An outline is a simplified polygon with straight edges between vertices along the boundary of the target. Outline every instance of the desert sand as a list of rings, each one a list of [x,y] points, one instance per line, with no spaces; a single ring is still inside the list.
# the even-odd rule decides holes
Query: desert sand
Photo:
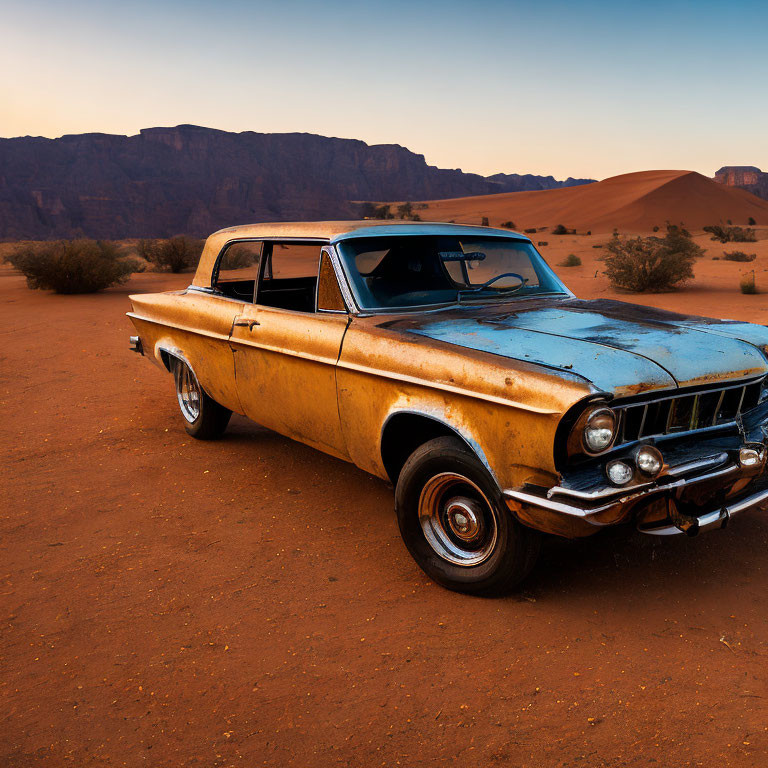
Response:
[[[128,350],[128,293],[182,288],[190,275],[137,274],[128,285],[91,296],[60,296],[27,289],[22,277],[0,268],[4,484],[0,528],[2,599],[0,763],[9,766],[188,766],[473,765],[645,768],[649,765],[756,766],[768,752],[766,659],[768,630],[766,611],[768,518],[745,513],[723,532],[666,540],[612,533],[577,543],[553,541],[520,592],[501,600],[476,599],[444,591],[425,578],[400,542],[390,487],[354,468],[236,417],[221,442],[198,443],[183,432],[171,378]],[[710,252],[696,264],[696,280],[680,292],[632,297],[612,291],[599,273],[600,237],[545,235],[541,249],[554,266],[571,252],[584,259],[581,267],[555,269],[581,297],[613,296],[681,311],[768,322],[767,297],[738,294],[738,277],[748,266],[768,291],[768,228],[758,242],[737,247],[759,254],[750,266],[712,260],[724,247],[697,235]]]
[[[667,221],[694,229],[731,220],[736,225],[745,225],[752,216],[758,224],[768,225],[768,202],[740,189],[724,186],[693,171],[660,170],[625,174],[588,185],[558,189],[461,198],[425,202],[426,207],[417,211],[423,220],[454,221],[461,223],[478,223],[486,216],[493,227],[511,220],[517,228],[552,227],[558,224],[583,232],[605,233],[617,228],[623,232],[638,232],[664,226]]]

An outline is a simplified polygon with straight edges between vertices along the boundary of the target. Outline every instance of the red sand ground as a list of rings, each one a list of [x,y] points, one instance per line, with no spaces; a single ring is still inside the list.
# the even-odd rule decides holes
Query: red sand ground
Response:
[[[2,636],[0,650],[0,764],[11,767],[44,766],[430,766],[752,766],[763,765],[768,748],[768,617],[766,613],[768,518],[746,513],[727,530],[694,539],[602,536],[578,543],[553,542],[520,592],[502,600],[476,599],[444,591],[423,577],[399,540],[389,487],[354,468],[236,417],[223,441],[198,443],[182,431],[170,377],[128,351],[127,294],[183,287],[189,276],[137,275],[128,286],[91,296],[65,297],[30,290],[5,267],[0,274],[2,442],[5,468],[0,529]],[[696,265],[703,277],[685,292],[640,298],[649,304],[768,322],[765,296],[742,297],[734,288],[744,265],[705,260]],[[581,295],[615,296],[586,260],[584,266],[559,270]],[[544,249],[553,263],[574,250],[594,260],[589,238],[565,238]],[[764,239],[755,266],[759,285],[768,261]]]
[[[568,228],[582,231],[611,232],[616,226],[622,231],[641,231],[663,226],[667,220],[676,223],[684,222],[689,229],[697,229],[731,219],[735,225],[745,225],[752,216],[758,224],[768,225],[768,202],[740,189],[723,186],[695,172],[662,170],[624,174],[589,185],[551,190],[470,197],[427,202],[427,208],[417,210],[423,220],[454,220],[459,223],[480,223],[482,217],[488,217],[492,227],[511,219],[518,228],[547,227],[562,224]]]

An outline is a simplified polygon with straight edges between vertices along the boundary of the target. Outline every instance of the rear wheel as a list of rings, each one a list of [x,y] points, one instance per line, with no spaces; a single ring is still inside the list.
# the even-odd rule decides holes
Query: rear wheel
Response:
[[[194,373],[186,363],[177,359],[174,364],[174,376],[178,402],[186,430],[189,434],[197,439],[214,439],[221,436],[226,429],[231,416],[231,411],[218,404],[203,391]]]
[[[396,508],[400,530],[407,548],[424,572],[437,582],[450,589],[471,594],[496,595],[509,591],[530,572],[538,556],[540,545],[540,534],[514,521],[489,473],[475,455],[458,438],[442,437],[426,442],[412,454],[401,471],[396,487]]]

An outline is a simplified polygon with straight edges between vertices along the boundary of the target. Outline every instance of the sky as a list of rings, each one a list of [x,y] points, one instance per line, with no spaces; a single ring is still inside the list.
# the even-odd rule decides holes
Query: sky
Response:
[[[768,171],[768,2],[764,0],[698,1],[513,0],[435,1],[303,0],[122,0],[0,0],[0,136],[55,136],[87,132],[134,134],[144,127],[192,124],[233,131],[306,132],[408,147],[434,165],[487,175],[498,172],[601,178],[641,169],[691,169],[711,176],[721,165],[756,165]]]

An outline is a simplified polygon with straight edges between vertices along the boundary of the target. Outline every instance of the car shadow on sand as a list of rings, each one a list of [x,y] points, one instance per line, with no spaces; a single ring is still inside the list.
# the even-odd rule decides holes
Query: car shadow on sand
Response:
[[[739,588],[750,573],[760,568],[768,538],[768,516],[759,512],[748,512],[733,519],[725,530],[710,531],[694,537],[683,535],[659,537],[642,534],[628,524],[605,529],[588,538],[573,540],[544,536],[540,559],[532,572],[511,595],[510,599],[556,600],[566,592],[571,598],[578,592],[617,600],[644,591],[649,599],[679,589],[703,589],[716,582],[722,587]],[[349,515],[349,538],[362,550],[367,544],[354,524],[360,512],[360,500],[370,495],[370,505],[365,505],[368,526],[381,526],[396,534],[393,492],[391,485],[342,460],[334,458],[238,416],[223,440],[230,449],[252,455],[256,450],[266,471],[280,472],[286,488],[296,489],[309,484],[314,492],[334,494],[339,516]],[[381,538],[369,538],[371,563],[376,563]],[[411,560],[402,546],[401,558]],[[301,516],[301,506],[297,506],[296,513]],[[392,566],[381,562],[381,568]]]

